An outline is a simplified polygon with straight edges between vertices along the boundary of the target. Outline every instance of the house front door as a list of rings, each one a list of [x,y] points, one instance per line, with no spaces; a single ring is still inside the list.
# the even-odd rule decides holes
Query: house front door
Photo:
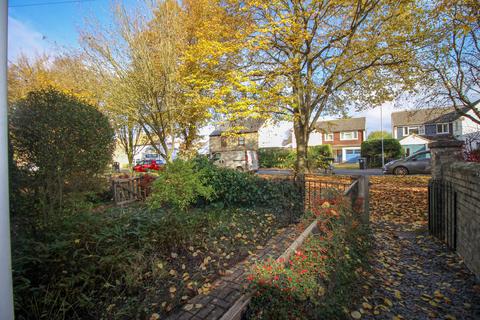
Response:
[[[341,149],[339,150],[334,151],[336,152],[336,158],[335,156],[336,160],[334,160],[338,163],[341,163],[342,161],[342,151]]]

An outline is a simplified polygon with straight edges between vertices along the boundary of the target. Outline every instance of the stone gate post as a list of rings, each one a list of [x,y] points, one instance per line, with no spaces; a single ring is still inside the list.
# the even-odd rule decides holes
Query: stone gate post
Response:
[[[441,179],[444,175],[444,169],[447,165],[452,163],[456,161],[461,161],[463,158],[463,141],[453,140],[440,140],[428,144],[429,149],[431,150],[432,162],[432,179]]]

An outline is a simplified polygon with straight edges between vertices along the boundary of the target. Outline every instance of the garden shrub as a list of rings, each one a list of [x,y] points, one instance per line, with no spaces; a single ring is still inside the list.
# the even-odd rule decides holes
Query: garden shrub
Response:
[[[215,189],[206,182],[208,178],[205,174],[204,170],[195,170],[193,162],[177,159],[166,165],[164,171],[160,171],[157,178],[152,185],[152,192],[148,199],[149,204],[151,208],[158,208],[164,205],[168,205],[181,210],[186,210],[192,204],[197,202],[200,197],[206,200],[211,200]]]
[[[480,148],[478,149],[467,151],[464,152],[464,157],[467,162],[475,162],[480,163]]]
[[[322,169],[327,167],[329,163],[328,158],[333,158],[333,150],[331,145],[327,144],[327,145],[312,146],[308,148],[307,163],[309,170],[313,170],[321,168]]]
[[[283,215],[289,220],[295,220],[302,212],[303,199],[299,190],[292,181],[272,181],[261,178],[257,176],[231,169],[217,167],[205,157],[198,157],[194,160],[196,169],[204,173],[205,180],[214,192],[210,199],[203,199],[203,203],[217,203],[229,207],[274,207],[279,215]]]
[[[259,164],[260,168],[275,168],[294,169],[296,162],[296,151],[288,148],[262,148],[258,150]],[[327,163],[325,159],[333,157],[333,151],[331,145],[320,145],[318,146],[312,146],[308,148],[308,155],[307,164],[310,169],[324,168]]]
[[[61,211],[67,192],[77,192],[89,190],[98,183],[98,176],[104,172],[111,160],[114,144],[114,132],[107,117],[94,107],[73,96],[50,89],[31,92],[24,98],[14,103],[11,110],[9,126],[11,142],[13,146],[13,157],[27,181],[21,188],[28,191],[28,195],[43,214],[45,221],[48,216]]]
[[[290,319],[294,318],[311,319],[339,319],[346,318],[343,309],[349,303],[351,288],[358,276],[360,271],[367,263],[367,253],[369,246],[369,239],[367,226],[361,224],[357,215],[350,209],[348,201],[342,197],[338,197],[329,201],[322,200],[314,209],[312,214],[318,218],[318,231],[314,232],[294,254],[288,261],[278,260],[268,260],[254,266],[248,278],[251,287],[255,292],[247,313],[247,319]]]
[[[361,156],[367,158],[367,166],[371,168],[381,167],[382,161],[382,143],[380,139],[374,140],[369,140],[362,142],[361,147]],[[390,160],[398,158],[402,155],[402,148],[398,140],[394,139],[384,139],[384,155],[387,163]]]
[[[42,232],[37,232],[25,225],[15,231],[12,241],[14,290],[16,319],[148,319],[153,312],[159,312],[164,319],[166,309],[160,308],[160,302],[168,300],[172,305],[181,304],[181,297],[185,295],[192,296],[203,286],[205,275],[217,274],[226,264],[230,267],[243,258],[258,245],[263,245],[276,231],[277,222],[274,216],[267,211],[256,211],[241,209],[201,209],[194,212],[154,210],[147,210],[140,207],[131,207],[124,209],[117,208],[100,213],[84,211],[73,214],[53,217],[43,227]],[[200,262],[209,256],[214,257],[218,263],[210,263],[202,274],[194,276]],[[173,284],[179,289],[172,299],[169,289]],[[217,253],[219,249],[226,253],[236,252],[234,256],[226,257]],[[186,288],[191,280],[196,283],[193,291]],[[187,282],[182,274],[187,271],[192,279]],[[179,271],[175,277],[168,272],[174,269]],[[235,236],[243,234],[247,240]],[[178,257],[172,259],[172,253],[177,253]]]
[[[290,168],[291,164],[295,162],[296,155],[294,150],[287,148],[261,148],[258,150],[259,166],[262,168]]]

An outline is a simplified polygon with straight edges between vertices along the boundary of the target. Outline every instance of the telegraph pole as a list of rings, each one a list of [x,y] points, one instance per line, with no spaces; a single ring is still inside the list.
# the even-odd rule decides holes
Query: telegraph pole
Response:
[[[8,0],[0,1],[0,319],[9,320],[14,319],[12,280],[11,258],[10,235],[9,194],[8,153],[8,132],[7,109],[7,35],[8,15],[7,11],[8,5]]]
[[[381,143],[382,161],[382,168],[383,168],[385,164],[384,153],[384,143],[383,126],[383,105],[380,105],[380,109],[381,119],[380,118],[381,126]]]

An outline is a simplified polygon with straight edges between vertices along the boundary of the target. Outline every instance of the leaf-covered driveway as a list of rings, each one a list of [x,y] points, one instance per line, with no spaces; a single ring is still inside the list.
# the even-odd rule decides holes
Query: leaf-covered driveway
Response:
[[[480,285],[475,283],[474,277],[466,268],[459,257],[434,238],[428,237],[427,226],[427,185],[428,177],[402,177],[387,176],[383,177],[371,177],[370,209],[374,239],[372,262],[372,269],[365,277],[362,287],[363,297],[350,312],[351,318],[360,319],[480,319]]]

